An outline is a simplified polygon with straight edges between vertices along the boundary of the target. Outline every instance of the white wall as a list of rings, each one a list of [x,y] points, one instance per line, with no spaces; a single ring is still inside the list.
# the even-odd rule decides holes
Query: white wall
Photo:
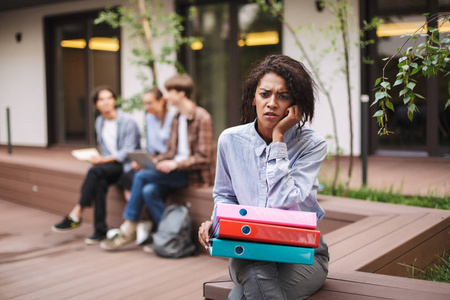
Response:
[[[46,5],[0,13],[0,144],[7,144],[6,107],[10,107],[11,121],[11,138],[13,145],[46,147],[48,142],[47,135],[47,118],[44,35],[43,17],[60,14],[73,13],[103,8],[109,5],[128,5],[129,1],[125,0],[96,0],[94,1],[78,1],[55,5]],[[129,64],[130,50],[132,46],[130,41],[126,39],[126,32],[122,32],[121,70],[122,92],[123,96],[128,97],[142,90],[141,83],[136,79],[137,67]],[[165,66],[156,66],[161,75],[159,80],[163,81],[174,74],[175,69]],[[167,0],[165,5],[167,10],[173,10],[173,1]],[[14,38],[17,32],[22,33],[22,41],[18,44]],[[136,119],[141,125],[143,119],[141,115],[137,114]]]
[[[319,74],[331,95],[337,119],[337,123],[339,143],[345,154],[349,154],[350,145],[348,101],[345,77],[339,70],[344,61],[338,61],[339,56],[332,51],[323,57],[320,54],[323,49],[331,47],[329,41],[332,37],[327,37],[317,29],[306,28],[310,23],[319,28],[326,28],[333,20],[333,16],[325,10],[321,12],[316,11],[315,1],[285,0],[285,15],[288,23],[294,28],[302,27],[303,28],[297,35],[313,63],[319,70]],[[353,46],[350,54],[351,60],[351,69],[350,73],[351,79],[353,109],[352,114],[353,118],[354,154],[359,156],[360,152],[360,66],[360,53],[358,47]],[[320,93],[315,112],[314,120],[310,127],[319,132],[325,137],[330,135],[334,136],[330,107],[324,94]],[[285,54],[301,61],[310,69],[300,50],[290,32],[284,26],[283,35],[283,50]],[[352,8],[351,23],[353,30],[352,38],[353,44],[358,40],[359,9],[357,0],[351,0],[350,3]],[[328,141],[328,151],[334,151],[335,147],[334,138]]]

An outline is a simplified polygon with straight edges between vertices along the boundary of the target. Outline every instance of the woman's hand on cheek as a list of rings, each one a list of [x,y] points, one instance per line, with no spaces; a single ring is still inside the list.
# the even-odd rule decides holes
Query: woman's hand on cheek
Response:
[[[285,132],[297,124],[301,121],[301,112],[297,105],[293,105],[288,108],[285,113],[286,116],[280,120],[274,128],[273,133],[273,142],[283,142],[283,136]]]

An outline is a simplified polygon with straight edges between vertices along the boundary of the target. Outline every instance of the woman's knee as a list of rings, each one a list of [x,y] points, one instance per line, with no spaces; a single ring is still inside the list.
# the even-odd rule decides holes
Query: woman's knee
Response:
[[[240,284],[248,280],[258,280],[277,279],[277,268],[275,263],[269,262],[248,260],[236,259],[230,259],[230,276],[236,280],[235,282]]]

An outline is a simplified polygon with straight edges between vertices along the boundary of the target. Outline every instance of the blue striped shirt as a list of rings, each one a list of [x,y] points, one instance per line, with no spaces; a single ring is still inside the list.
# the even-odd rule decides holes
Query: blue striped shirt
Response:
[[[169,110],[166,114],[163,126],[161,126],[161,120],[152,114],[146,113],[147,153],[158,154],[166,152],[167,148],[167,141],[170,136],[171,125],[173,118],[175,114],[175,111]]]
[[[220,136],[218,142],[216,175],[213,193],[215,203],[225,203],[277,208],[305,211],[316,212],[318,221],[322,219],[325,213],[317,201],[317,190],[319,183],[317,178],[321,164],[327,153],[327,144],[325,139],[311,129],[303,128],[300,135],[296,133],[296,126],[288,130],[284,135],[284,143],[272,143],[267,145],[255,129],[255,122],[226,129]]]

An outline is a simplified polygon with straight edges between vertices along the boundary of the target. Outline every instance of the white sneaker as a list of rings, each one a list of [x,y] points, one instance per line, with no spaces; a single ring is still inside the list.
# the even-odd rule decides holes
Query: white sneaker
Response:
[[[109,239],[115,238],[113,237],[116,236],[120,231],[120,229],[118,228],[114,228],[109,230],[108,231],[106,234],[106,238]]]
[[[136,243],[137,245],[141,245],[147,241],[149,237],[153,225],[152,221],[148,221],[150,220],[146,221],[143,221],[138,223],[136,230],[136,234],[137,238],[136,239]]]

